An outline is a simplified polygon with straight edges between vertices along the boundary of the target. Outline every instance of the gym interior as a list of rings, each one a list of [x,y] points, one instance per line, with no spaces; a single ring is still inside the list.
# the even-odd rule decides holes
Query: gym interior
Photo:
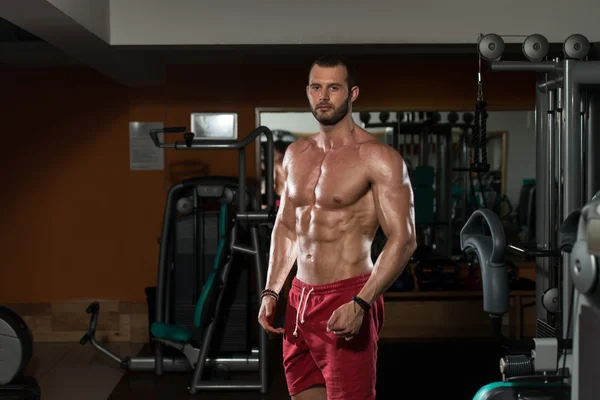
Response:
[[[591,17],[599,5],[521,5],[518,13],[504,1],[492,16],[474,2],[450,6],[435,0],[428,12],[376,1],[339,10],[335,4],[320,4],[317,16],[309,3],[228,2],[235,12],[216,2],[87,0],[76,3],[53,0],[0,1],[0,58],[4,136],[1,254],[5,254],[0,289],[0,398],[30,399],[289,398],[281,364],[281,339],[265,335],[256,320],[268,262],[271,231],[278,206],[273,169],[282,148],[319,130],[304,92],[312,60],[327,52],[343,55],[356,65],[361,93],[352,108],[355,122],[401,153],[408,167],[414,192],[418,248],[401,275],[385,294],[385,324],[380,335],[376,398],[518,399],[591,399],[599,384],[587,375],[600,352],[590,336],[599,329],[594,290],[597,277],[593,237],[599,179],[594,157],[600,112],[596,87],[600,83],[599,50],[600,29]],[[387,240],[380,229],[373,242],[372,255],[375,260]],[[277,307],[283,310],[293,270]],[[518,18],[524,6],[537,16]],[[561,19],[569,11],[572,22]]]

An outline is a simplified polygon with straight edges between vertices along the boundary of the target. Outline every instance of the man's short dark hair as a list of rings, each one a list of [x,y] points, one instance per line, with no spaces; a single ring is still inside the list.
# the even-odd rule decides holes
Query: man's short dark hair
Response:
[[[357,80],[356,71],[354,67],[348,60],[343,57],[335,55],[326,55],[322,56],[315,60],[311,66],[310,71],[316,65],[322,67],[335,67],[339,65],[344,66],[347,72],[347,82],[349,90],[356,86],[357,86]]]

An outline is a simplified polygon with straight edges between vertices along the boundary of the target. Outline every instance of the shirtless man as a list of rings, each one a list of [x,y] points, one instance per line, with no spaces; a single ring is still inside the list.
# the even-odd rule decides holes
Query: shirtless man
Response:
[[[320,131],[312,137],[297,140],[288,147],[283,163],[286,179],[272,236],[269,266],[258,319],[264,329],[271,334],[283,334],[284,366],[288,389],[292,399],[364,400],[375,399],[377,347],[378,336],[383,322],[383,294],[400,275],[416,248],[412,190],[404,161],[399,153],[358,126],[352,119],[352,105],[359,93],[352,66],[337,58],[323,58],[316,61],[310,70],[307,94],[313,114],[320,124]],[[272,323],[278,296],[295,261],[298,267],[289,295],[284,328],[274,328]],[[380,224],[388,240],[374,266],[370,254],[372,240]]]

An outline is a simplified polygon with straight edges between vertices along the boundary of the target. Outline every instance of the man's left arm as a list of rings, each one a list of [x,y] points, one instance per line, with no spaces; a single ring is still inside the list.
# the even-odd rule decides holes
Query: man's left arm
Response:
[[[357,296],[369,304],[373,304],[398,278],[408,263],[417,246],[414,217],[413,192],[406,165],[400,153],[386,145],[377,143],[365,145],[361,152],[368,170],[368,174],[372,189],[377,216],[381,227],[388,240],[379,255],[369,279]]]

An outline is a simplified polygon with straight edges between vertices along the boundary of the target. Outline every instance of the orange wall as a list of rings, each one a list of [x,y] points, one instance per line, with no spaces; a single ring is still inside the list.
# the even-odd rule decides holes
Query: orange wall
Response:
[[[116,299],[127,301],[145,302],[144,288],[155,284],[160,230],[165,194],[170,183],[190,174],[219,174],[237,176],[237,153],[228,151],[167,151],[165,171],[129,171],[129,121],[164,121],[166,125],[189,126],[189,114],[194,111],[236,111],[239,116],[239,133],[242,138],[255,127],[255,107],[305,107],[304,87],[307,75],[306,66],[267,65],[233,66],[190,66],[169,68],[166,86],[150,88],[125,88],[89,69],[41,70],[37,69],[3,70],[2,122],[3,152],[1,175],[5,189],[1,201],[2,218],[0,247],[1,255],[0,302],[49,302],[83,299]],[[476,94],[476,64],[404,64],[359,65],[361,89],[357,107],[410,109],[473,110]],[[484,79],[485,93],[490,109],[530,109],[534,107],[533,76],[512,74],[487,75]],[[247,150],[247,170],[253,175],[254,147]]]

